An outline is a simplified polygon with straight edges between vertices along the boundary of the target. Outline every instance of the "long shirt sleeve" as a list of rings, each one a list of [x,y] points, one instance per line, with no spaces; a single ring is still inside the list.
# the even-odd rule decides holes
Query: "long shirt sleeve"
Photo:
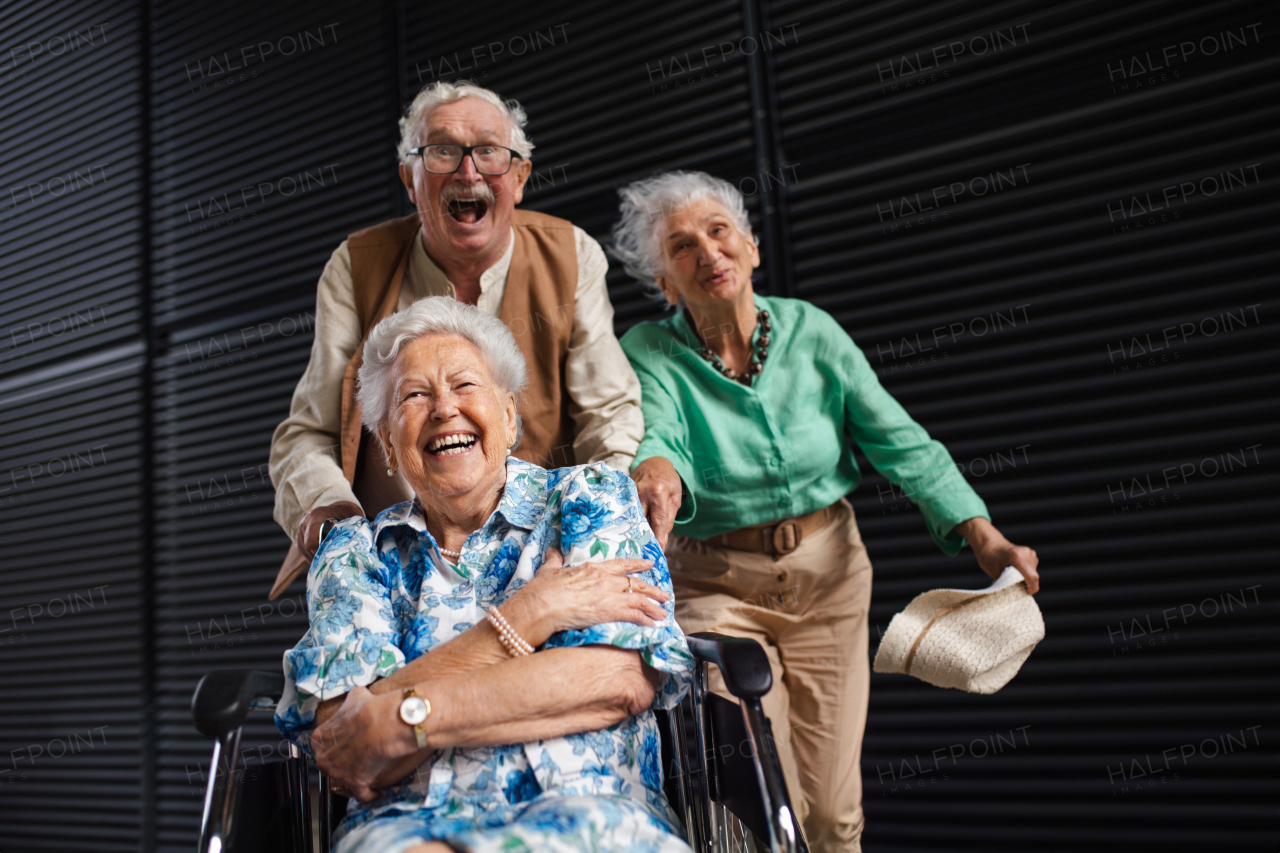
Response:
[[[930,436],[882,386],[862,351],[846,335],[851,383],[844,406],[848,431],[871,465],[919,507],[932,537],[945,554],[954,555],[964,546],[964,540],[954,529],[957,524],[974,517],[990,518],[985,504],[964,478],[945,447]]]
[[[628,470],[644,433],[640,385],[613,331],[613,308],[609,298],[605,278],[609,262],[599,244],[582,230],[575,227],[578,254],[579,276],[575,299],[574,322],[565,368],[565,381],[570,400],[569,412],[575,427],[574,454],[580,464],[603,462],[624,472]]]
[[[295,389],[288,417],[276,428],[271,442],[269,470],[275,489],[274,518],[292,539],[303,516],[314,507],[345,501],[359,503],[342,471],[339,449],[342,384],[343,374],[362,337],[355,307],[349,252],[345,241],[334,251],[318,282],[313,345],[309,362]]]

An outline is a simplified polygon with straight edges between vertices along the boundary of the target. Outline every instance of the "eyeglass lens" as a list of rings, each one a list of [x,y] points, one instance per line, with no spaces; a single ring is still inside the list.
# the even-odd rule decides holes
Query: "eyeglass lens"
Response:
[[[425,145],[422,152],[425,165],[428,171],[436,173],[451,173],[459,168],[465,149],[461,146],[442,144]],[[498,175],[505,174],[510,168],[513,153],[508,149],[500,146],[478,146],[471,149],[471,155],[476,168],[481,174]]]

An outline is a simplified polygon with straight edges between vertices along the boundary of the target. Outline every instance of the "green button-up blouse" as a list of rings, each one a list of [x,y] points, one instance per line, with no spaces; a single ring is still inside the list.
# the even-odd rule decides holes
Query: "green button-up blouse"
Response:
[[[645,433],[634,464],[657,455],[672,461],[687,492],[674,531],[699,540],[740,528],[803,515],[829,505],[854,490],[862,479],[849,440],[855,441],[868,461],[920,507],[932,536],[944,552],[954,556],[965,544],[954,525],[973,517],[989,518],[985,505],[963,477],[944,446],[929,435],[881,385],[863,353],[829,314],[805,301],[755,295],[756,307],[769,310],[772,328],[768,357],[751,387],[727,378],[699,355],[700,344],[681,311],[662,321],[637,324],[620,341],[641,383]]]

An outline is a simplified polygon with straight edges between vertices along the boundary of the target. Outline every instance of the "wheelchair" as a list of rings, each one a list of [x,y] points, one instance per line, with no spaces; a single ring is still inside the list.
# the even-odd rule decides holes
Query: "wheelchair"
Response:
[[[764,650],[753,640],[701,632],[687,637],[696,664],[692,688],[680,705],[668,712],[658,711],[666,796],[683,823],[689,845],[699,853],[809,853],[797,822],[760,698],[772,688],[772,675]],[[330,793],[327,781],[292,744],[290,757],[257,766],[252,774],[239,765],[242,728],[251,710],[273,710],[283,691],[284,679],[280,672],[219,669],[203,676],[192,698],[192,714],[197,730],[215,739],[202,813],[198,853],[330,853],[331,835],[344,813],[346,800]],[[707,671],[711,663],[719,667],[729,691],[740,700],[738,705],[707,690]]]

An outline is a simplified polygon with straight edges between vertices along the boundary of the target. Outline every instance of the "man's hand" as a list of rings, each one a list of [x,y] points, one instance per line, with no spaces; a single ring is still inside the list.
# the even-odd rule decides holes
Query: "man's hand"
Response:
[[[346,695],[337,710],[314,729],[311,739],[317,766],[329,775],[331,784],[343,788],[359,801],[366,802],[376,799],[379,790],[390,786],[409,774],[428,757],[429,751],[418,751],[412,729],[400,720],[398,714],[401,695],[398,691],[376,696],[364,687],[356,687]]]
[[[1038,557],[1035,551],[1029,547],[1015,545],[1008,540],[987,519],[976,517],[956,525],[956,530],[968,541],[975,554],[981,569],[993,579],[997,579],[1005,567],[1013,566],[1024,576],[1028,593],[1034,594],[1039,590]]]
[[[295,539],[296,545],[309,561],[314,557],[319,545],[319,531],[322,522],[327,519],[341,520],[350,517],[363,517],[364,513],[360,505],[350,502],[340,502],[335,504],[317,507],[306,514],[298,526]]]
[[[647,519],[660,546],[665,550],[668,538],[682,502],[682,482],[671,463],[663,457],[650,457],[639,464],[631,474]]]

